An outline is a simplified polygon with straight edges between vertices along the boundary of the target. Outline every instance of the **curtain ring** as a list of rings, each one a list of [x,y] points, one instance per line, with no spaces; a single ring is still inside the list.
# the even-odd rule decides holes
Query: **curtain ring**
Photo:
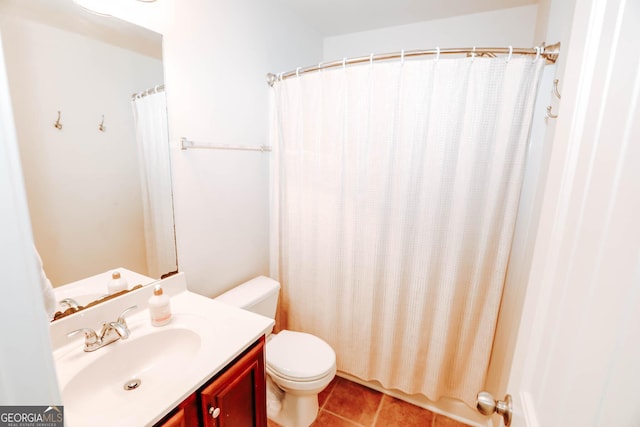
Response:
[[[404,63],[405,50],[403,48],[401,51],[401,64],[405,64]]]
[[[472,53],[471,55],[472,61],[475,60],[476,54],[476,46],[473,46]]]
[[[347,58],[345,57],[343,57],[342,66],[343,69],[346,69],[346,62]]]
[[[536,56],[534,60],[535,61],[536,61],[540,58],[541,54],[541,47],[539,46],[537,46],[535,47],[536,51]]]
[[[370,55],[370,65],[373,65],[373,58],[374,54],[372,52]]]
[[[301,68],[302,67],[297,67],[296,70],[296,77],[299,77],[299,72]]]
[[[440,58],[440,48],[438,47],[436,47],[436,56],[435,61],[438,62]]]
[[[509,52],[507,60],[507,62],[510,62],[512,58],[513,51],[513,47],[511,44],[509,47]]]

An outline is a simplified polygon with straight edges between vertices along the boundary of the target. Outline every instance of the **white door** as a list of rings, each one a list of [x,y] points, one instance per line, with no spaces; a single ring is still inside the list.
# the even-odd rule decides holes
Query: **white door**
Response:
[[[515,356],[508,389],[514,400],[514,417],[512,425],[517,427],[594,426],[640,427],[640,259],[640,0],[578,0],[569,45],[563,47],[563,54],[568,56],[547,184]]]
[[[49,329],[40,284],[40,273],[37,265],[21,168],[2,45],[0,36],[0,287],[2,294],[0,300],[0,322],[2,330],[0,350],[0,406],[17,405],[59,405],[61,400],[56,377],[49,335]]]

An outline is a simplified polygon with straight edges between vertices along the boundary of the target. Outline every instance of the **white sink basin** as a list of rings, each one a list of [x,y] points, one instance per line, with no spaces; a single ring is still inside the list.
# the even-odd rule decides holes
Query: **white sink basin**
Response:
[[[159,329],[150,334],[118,341],[110,345],[109,351],[105,348],[96,350],[96,353],[103,351],[98,358],[75,374],[62,390],[63,401],[71,401],[81,409],[95,408],[101,401],[119,405],[142,394],[152,393],[171,385],[180,374],[180,370],[174,368],[190,363],[201,348],[201,337],[189,329],[177,328],[175,329]]]
[[[131,333],[128,339],[116,341],[92,352],[83,352],[83,336],[54,352],[59,382],[65,413],[65,425],[71,427],[106,425],[131,426],[142,425],[138,419],[141,409],[152,406],[171,390],[185,390],[176,396],[174,404],[185,398],[186,394],[201,378],[197,373],[198,368],[206,367],[212,354],[215,328],[210,327],[202,316],[190,314],[175,314],[168,326],[154,327],[150,325],[148,312],[144,310],[126,318]],[[96,410],[100,411],[100,418],[104,423],[88,422],[96,419]]]
[[[99,328],[104,319],[114,319],[126,308],[133,305],[143,307],[153,291],[149,286],[126,295],[85,310],[78,315],[60,320],[51,325],[58,382],[61,392],[66,427],[137,427],[153,425],[232,361],[244,349],[272,328],[274,321],[184,290],[172,296],[171,305],[173,316],[170,323],[161,327],[152,327],[147,309],[131,312],[126,317],[130,332],[129,339],[116,341],[92,352],[83,352],[83,333],[66,338],[68,331],[84,327]],[[165,292],[171,291],[171,277],[164,282]]]

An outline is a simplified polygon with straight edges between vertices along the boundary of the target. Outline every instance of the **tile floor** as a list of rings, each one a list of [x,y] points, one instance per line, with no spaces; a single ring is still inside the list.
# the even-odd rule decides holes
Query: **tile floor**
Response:
[[[320,409],[318,417],[311,427],[466,427],[466,425],[446,417],[429,411],[381,393],[340,377],[336,377],[319,396],[319,403]],[[268,427],[279,427],[276,423],[269,420]]]

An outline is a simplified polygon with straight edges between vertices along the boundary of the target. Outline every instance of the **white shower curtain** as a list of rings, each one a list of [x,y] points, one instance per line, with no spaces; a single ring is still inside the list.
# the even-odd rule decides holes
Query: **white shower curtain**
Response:
[[[275,84],[272,135],[275,150],[273,214],[274,257],[278,276],[283,285],[280,326],[319,335],[337,351],[338,369],[365,380],[377,380],[386,388],[422,394],[435,401],[444,396],[459,399],[474,407],[476,395],[484,386],[510,250],[518,204],[535,93],[544,60],[531,57],[515,57],[508,61],[504,58],[443,58],[368,64],[305,74]]]
[[[143,203],[144,220],[148,273],[151,277],[158,278],[167,273],[176,271],[177,267],[170,165],[170,155],[167,120],[166,97],[164,91],[133,98],[132,104],[136,129]]]

